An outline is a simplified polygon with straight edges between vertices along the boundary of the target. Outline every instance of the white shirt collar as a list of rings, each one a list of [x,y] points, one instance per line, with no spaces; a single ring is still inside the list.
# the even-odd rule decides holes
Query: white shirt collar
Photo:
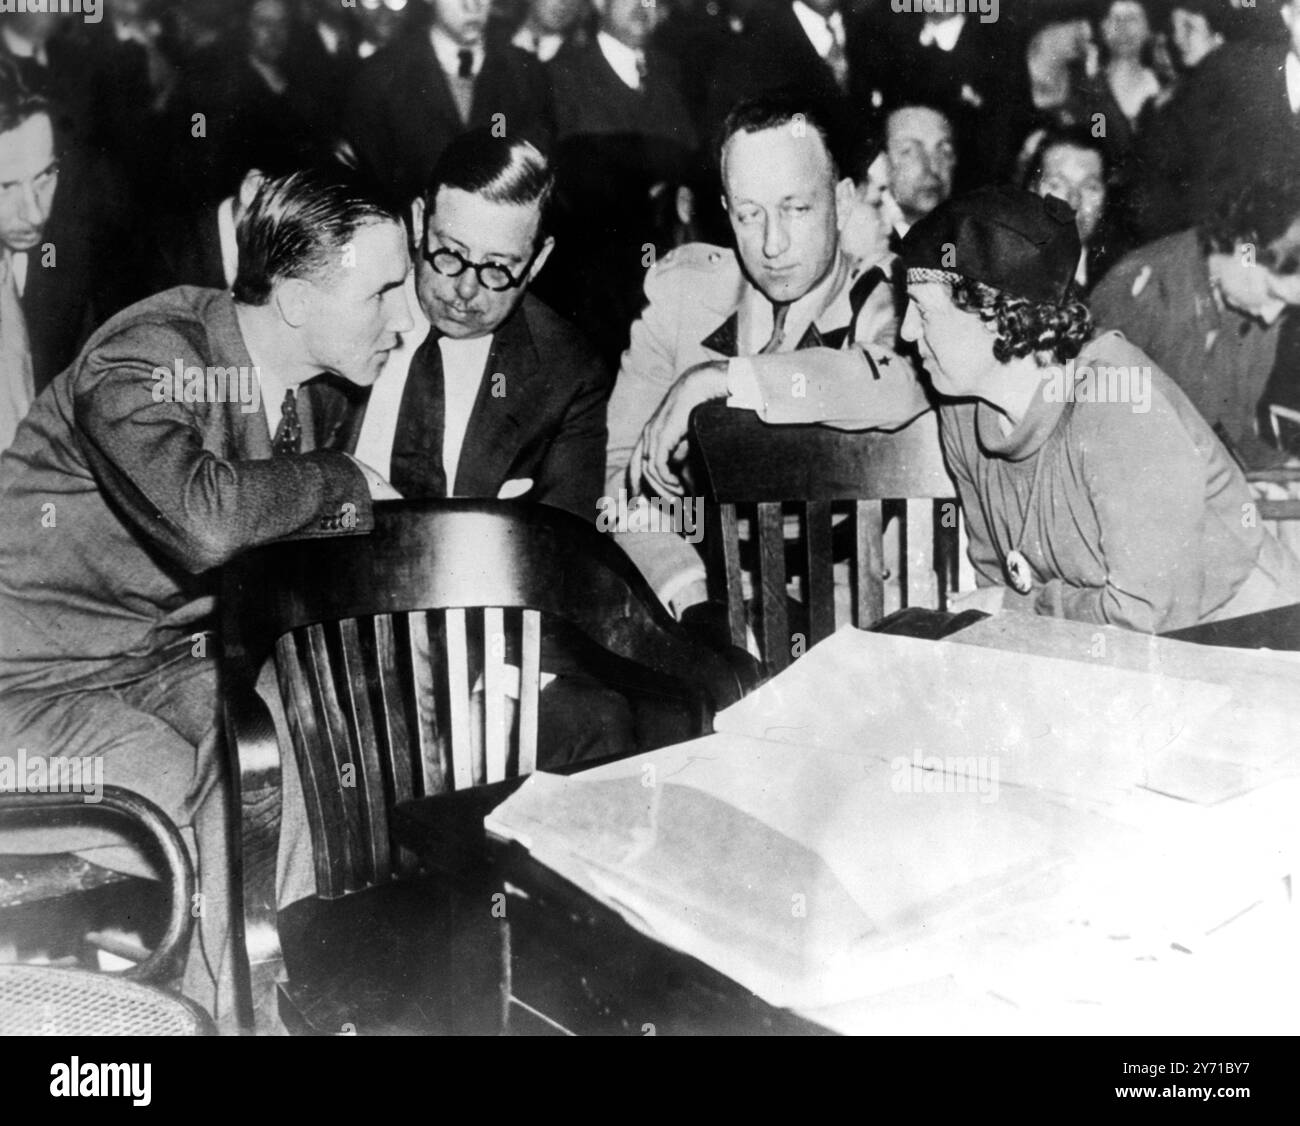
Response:
[[[5,25],[0,25],[0,39],[11,54],[18,58],[34,59],[37,63],[43,66],[48,65],[48,56],[45,46],[20,35],[12,27]]]
[[[824,58],[829,54],[836,39],[843,45],[844,41],[843,18],[838,10],[829,17],[823,17],[799,0],[795,0],[792,7],[809,40],[820,57]]]
[[[255,373],[267,421],[269,436],[273,441],[281,419],[283,402],[287,386],[268,366],[260,362],[246,339],[245,343]],[[300,386],[296,390],[296,395],[300,395],[302,390]]]
[[[233,286],[238,267],[238,254],[236,234],[236,226],[233,213],[234,197],[226,197],[217,206],[217,223],[223,275],[228,286]]]
[[[638,59],[643,60],[644,54],[630,47],[603,31],[597,33],[597,41],[602,54],[621,81],[631,89],[639,89],[641,84],[638,68]]]
[[[22,251],[14,251],[9,253],[13,279],[19,298],[24,297],[27,281],[30,261],[28,252]]]
[[[938,23],[925,22],[920,35],[920,44],[926,47],[935,46],[946,53],[954,50],[963,29],[966,17],[960,13]]]
[[[462,47],[439,28],[435,26],[430,29],[430,37],[433,50],[444,73],[454,78],[459,75],[459,53],[464,50],[470,51],[474,57],[473,74],[477,76],[481,68],[483,60],[483,44],[473,48]]]
[[[431,326],[419,303],[413,269],[407,276],[405,295],[415,323],[413,330],[402,337],[401,343],[389,356],[370,393],[355,452],[355,457],[387,478],[391,475],[392,453],[400,407],[414,354],[427,339]],[[445,377],[443,459],[449,497],[454,491],[456,473],[470,420],[494,337],[488,335],[470,340],[439,339]]]
[[[513,45],[536,55],[541,62],[549,62],[564,44],[564,35],[555,33],[536,34],[522,26],[515,34],[511,41]]]
[[[1285,65],[1285,74],[1287,90],[1290,106],[1293,113],[1300,112],[1300,60],[1293,51],[1287,53]]]

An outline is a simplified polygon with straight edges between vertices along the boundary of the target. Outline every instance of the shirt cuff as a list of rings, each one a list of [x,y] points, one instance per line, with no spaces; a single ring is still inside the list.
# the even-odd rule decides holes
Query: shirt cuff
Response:
[[[735,357],[728,361],[727,375],[728,407],[762,412],[763,400],[754,366],[750,357]]]

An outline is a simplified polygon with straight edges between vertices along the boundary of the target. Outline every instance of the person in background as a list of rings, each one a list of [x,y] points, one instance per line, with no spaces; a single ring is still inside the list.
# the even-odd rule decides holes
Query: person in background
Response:
[[[1252,518],[1254,506],[1244,475],[1184,393],[1145,353],[1114,332],[1098,334],[1073,282],[1080,251],[1076,217],[1065,202],[1012,188],[986,188],[951,201],[914,226],[902,245],[910,301],[902,333],[919,347],[922,361],[940,397],[940,433],[946,459],[960,493],[978,587],[964,603],[988,611],[1002,608],[1159,633],[1300,601],[1300,561]],[[1098,395],[1103,380],[1120,393]]]
[[[914,224],[951,196],[957,167],[957,152],[951,122],[943,112],[934,107],[921,105],[902,105],[890,111],[885,120],[885,149],[890,193],[901,215],[901,221],[895,229],[900,237]]]
[[[1030,160],[1023,186],[1041,196],[1055,196],[1066,201],[1076,215],[1082,250],[1076,280],[1081,290],[1087,293],[1123,252],[1123,236],[1108,214],[1109,172],[1105,142],[1095,137],[1088,128],[1075,127],[1044,130]]]
[[[431,0],[429,27],[418,30],[414,27],[365,61],[345,107],[343,133],[359,157],[360,167],[402,205],[418,196],[426,187],[439,156],[452,139],[471,128],[495,126],[509,136],[531,141],[544,153],[550,152],[555,127],[550,87],[542,63],[529,53],[485,37],[488,9],[487,0]]]
[[[1248,469],[1261,469],[1279,466],[1286,456],[1271,446],[1257,424],[1258,407],[1278,358],[1282,315],[1300,302],[1300,185],[1264,180],[1226,192],[1214,216],[1198,227],[1173,234],[1136,250],[1120,261],[1094,289],[1091,300],[1094,319],[1101,328],[1118,330],[1159,364]]]
[[[528,0],[522,22],[510,37],[510,44],[535,56],[543,63],[549,63],[565,44],[572,39],[578,42],[586,38],[581,29],[589,10],[587,0]]]

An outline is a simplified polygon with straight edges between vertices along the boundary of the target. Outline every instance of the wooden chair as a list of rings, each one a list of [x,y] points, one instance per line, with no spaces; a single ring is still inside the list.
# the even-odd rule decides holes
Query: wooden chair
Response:
[[[562,511],[523,502],[454,500],[381,504],[370,535],[270,545],[247,554],[228,568],[223,582],[223,699],[225,727],[242,805],[234,874],[244,902],[232,907],[241,1024],[253,1026],[255,968],[259,990],[282,966],[274,882],[282,772],[280,749],[270,711],[255,689],[261,669],[272,660],[307,807],[318,896],[327,900],[381,887],[413,871],[413,858],[394,843],[389,814],[395,803],[531,772],[536,764],[543,627],[554,622],[595,649],[608,682],[687,702],[695,734],[708,732],[714,711],[738,698],[746,685],[728,658],[703,646],[668,617],[626,556],[594,527]],[[279,992],[281,1013],[314,1003],[295,987],[291,979]],[[512,664],[519,669],[517,723],[510,720]]]
[[[693,411],[689,432],[696,486],[708,501],[707,545],[710,597],[727,606],[729,637],[737,647],[746,644],[747,617],[742,585],[741,517],[752,514],[751,535],[755,549],[750,561],[758,618],[755,629],[768,673],[788,667],[797,648],[793,634],[806,631],[804,649],[824,639],[836,630],[833,570],[836,536],[844,530],[852,534],[842,553],[850,557],[853,583],[852,622],[866,629],[884,616],[883,526],[889,509],[901,515],[901,557],[894,565],[900,573],[904,605],[929,605],[943,610],[947,590],[954,589],[957,560],[957,494],[944,466],[934,412],[927,413],[897,433],[851,432],[813,425],[768,425],[751,412],[712,402]],[[786,586],[791,572],[802,572],[804,624],[792,631]],[[790,558],[785,533],[787,517],[794,514],[802,521],[801,558]],[[840,529],[833,526],[836,514],[848,514]]]

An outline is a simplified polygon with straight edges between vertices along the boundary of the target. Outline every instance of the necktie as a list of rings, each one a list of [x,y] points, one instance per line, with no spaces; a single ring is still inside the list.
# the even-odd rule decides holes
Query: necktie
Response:
[[[848,62],[845,52],[842,33],[836,21],[832,18],[828,18],[826,22],[832,38],[831,46],[825,58],[826,62],[831,70],[837,85],[842,92],[847,91],[848,77]]]
[[[391,458],[389,480],[404,497],[415,499],[444,499],[447,491],[443,454],[445,422],[445,397],[442,359],[436,332],[431,332],[413,356],[399,409]]]
[[[758,354],[768,354],[778,352],[784,340],[785,330],[785,325],[789,309],[789,304],[779,304],[773,303],[774,323],[771,337]]]
[[[12,442],[17,427],[30,408],[35,397],[34,378],[29,339],[12,267],[12,255],[6,251],[0,261],[0,451],[7,449]]]
[[[636,71],[638,78],[639,88],[644,88],[647,75],[647,66],[644,52],[638,50],[635,53],[635,61]]]
[[[301,451],[302,437],[302,430],[297,408],[295,389],[288,388],[281,406],[281,418],[272,442],[273,454],[277,456],[296,454]]]
[[[458,52],[458,77],[465,79],[474,77],[474,56],[472,51],[468,50],[462,50]]]

